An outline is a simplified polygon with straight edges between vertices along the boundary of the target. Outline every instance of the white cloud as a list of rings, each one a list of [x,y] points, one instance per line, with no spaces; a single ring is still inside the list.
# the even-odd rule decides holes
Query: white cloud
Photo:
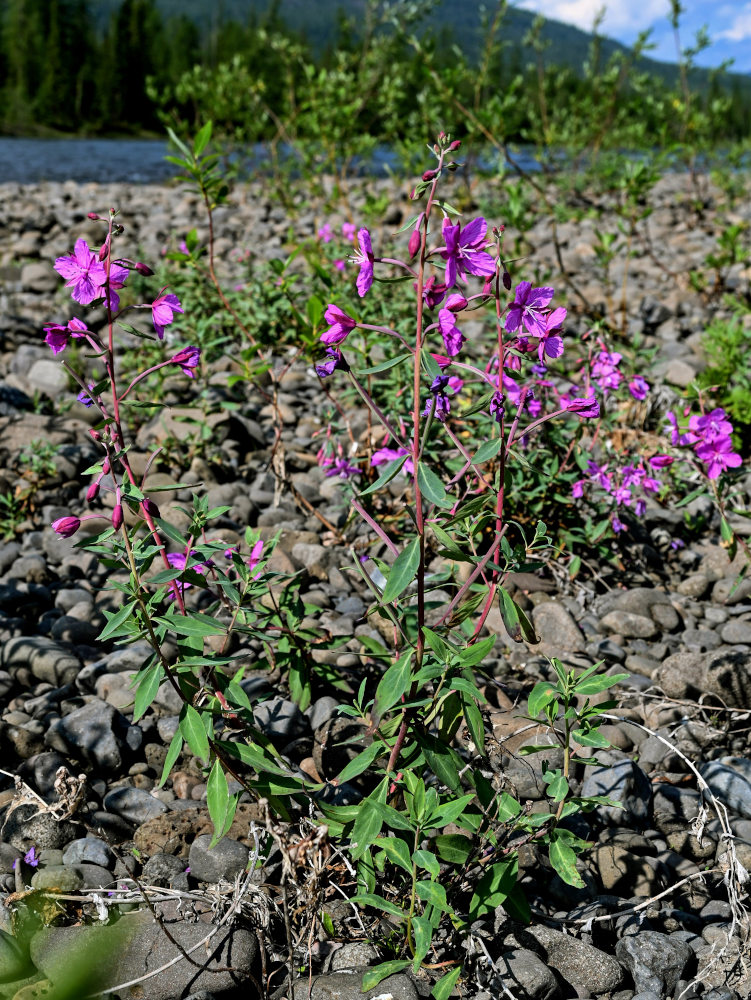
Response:
[[[519,0],[517,6],[578,27],[586,31],[591,31],[596,16],[604,5],[607,9],[600,29],[604,34],[620,36],[633,34],[650,27],[657,21],[665,18],[669,7],[667,0],[642,0],[638,3],[625,3],[620,0],[613,0],[609,5],[601,0]]]
[[[746,3],[744,9],[733,18],[729,27],[723,30],[714,32],[717,38],[724,39],[733,42],[740,42],[745,40],[751,38],[751,3]]]

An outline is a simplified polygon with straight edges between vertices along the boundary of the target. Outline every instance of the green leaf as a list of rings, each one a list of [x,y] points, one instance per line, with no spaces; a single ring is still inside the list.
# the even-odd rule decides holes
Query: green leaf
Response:
[[[322,911],[320,915],[320,920],[327,935],[333,939],[336,935],[333,920],[328,912]]]
[[[209,848],[213,848],[223,834],[229,803],[229,793],[226,775],[220,761],[216,759],[211,770],[207,783],[207,803],[210,817],[214,826],[214,833]]]
[[[199,131],[194,139],[193,148],[193,154],[197,159],[204,152],[212,136],[212,121],[208,120],[205,124]]]
[[[191,705],[186,704],[183,708],[180,719],[180,729],[186,742],[194,755],[208,763],[210,754],[207,734],[201,716]]]
[[[503,587],[499,585],[499,605],[502,618],[504,625],[509,636],[514,642],[520,643],[522,640],[522,630],[517,605]]]
[[[440,858],[450,864],[464,865],[472,852],[473,848],[472,841],[468,837],[461,834],[440,834],[435,837],[433,842]]]
[[[167,616],[156,616],[154,620],[179,636],[191,636],[204,637],[212,635],[223,635],[226,631],[226,626],[210,616],[194,611],[190,611],[186,615],[174,614]]]
[[[105,640],[117,632],[121,625],[129,619],[132,611],[136,604],[135,600],[127,603],[117,612],[113,614],[105,609],[104,613],[108,620],[106,625],[98,637],[98,641]]]
[[[409,962],[405,960],[391,960],[379,964],[368,969],[363,973],[361,987],[361,991],[364,993],[372,989],[376,986],[384,979],[392,975],[401,971],[409,965]]]
[[[353,897],[353,901],[364,906],[369,906],[396,916],[404,917],[406,915],[402,909],[397,905],[374,893],[359,893]],[[401,967],[403,968],[407,964],[405,961]]]
[[[432,382],[441,375],[441,370],[431,353],[425,348],[423,347],[421,351],[421,361],[422,367]]]
[[[476,885],[476,889],[470,901],[469,912],[469,921],[474,921],[486,913],[492,912],[503,903],[516,884],[518,868],[518,863],[515,857],[491,865]]]
[[[409,649],[393,664],[387,669],[380,681],[376,690],[374,708],[374,714],[379,719],[400,700],[409,687],[411,674],[410,670],[413,650]]]
[[[488,656],[494,647],[497,637],[493,635],[465,648],[458,656],[462,666],[472,666],[478,664]]]
[[[375,848],[383,850],[390,861],[402,868],[411,876],[412,872],[412,864],[410,858],[410,850],[406,842],[400,838],[394,837],[380,837],[373,843]]]
[[[415,915],[412,920],[412,928],[414,940],[415,952],[413,963],[413,973],[417,974],[420,966],[429,951],[432,942],[433,928],[429,920],[425,916]]]
[[[420,733],[417,737],[417,742],[425,755],[428,765],[439,780],[447,787],[457,793],[461,788],[461,782],[459,778],[459,771],[464,767],[464,763],[457,753],[431,734],[427,733]]]
[[[391,568],[386,586],[382,595],[383,604],[391,603],[407,588],[414,578],[418,570],[420,559],[420,538],[416,537],[407,545],[397,557]]]
[[[475,561],[473,557],[461,549],[453,538],[437,524],[431,524],[431,528],[439,542],[443,547],[441,554],[455,561],[473,562]]]
[[[505,911],[512,919],[524,924],[531,924],[531,911],[527,900],[520,885],[516,884],[508,894],[502,905]]]
[[[443,911],[450,911],[451,909],[447,901],[445,887],[436,881],[419,881],[415,886],[415,893],[420,898]]]
[[[448,500],[445,488],[440,478],[427,466],[423,463],[419,461],[417,471],[417,479],[419,488],[423,496],[430,502],[439,506],[452,506],[452,501]]]
[[[133,719],[134,724],[141,717],[152,703],[157,693],[159,687],[165,675],[164,667],[158,662],[150,669],[139,683],[135,697]]]
[[[430,815],[426,819],[426,825],[431,826],[445,826],[457,820],[465,808],[474,798],[474,794],[470,793],[443,803]]]
[[[183,747],[183,735],[178,727],[170,743],[158,787],[162,787],[167,779]]]
[[[433,853],[422,849],[418,849],[413,853],[412,858],[413,862],[420,867],[428,871],[431,876],[438,878],[440,874],[440,866],[437,858]]]
[[[392,369],[405,361],[413,357],[411,352],[397,356],[367,369],[357,369],[357,376],[376,374]]]
[[[596,729],[587,729],[589,730],[576,729],[571,732],[572,739],[582,746],[587,746],[605,749],[611,746],[610,741]]]
[[[171,540],[186,550],[189,544],[188,539],[183,536],[171,523],[161,518],[155,518],[155,523],[159,529],[160,533]]]
[[[561,836],[559,830],[553,830],[550,835],[549,852],[549,858],[552,865],[565,883],[578,888],[583,888],[585,884],[576,867],[576,853]]]
[[[480,465],[492,459],[500,452],[503,442],[501,438],[498,438],[486,441],[481,445],[473,456],[472,461],[475,466]]]
[[[399,472],[409,457],[410,455],[406,454],[386,464],[383,471],[377,480],[364,490],[360,492],[359,496],[365,496],[380,489],[391,481]]]
[[[453,992],[454,987],[462,972],[462,968],[459,964],[456,968],[449,971],[438,980],[431,991],[431,996],[436,1000],[447,1000]]]
[[[350,852],[353,859],[357,860],[374,842],[380,833],[383,823],[383,818],[375,802],[370,799],[365,799],[362,803],[351,833],[351,842]]]
[[[473,742],[479,753],[484,754],[485,733],[482,715],[477,705],[473,700],[463,697],[462,702],[465,719]]]
[[[335,784],[340,785],[352,779],[370,768],[373,763],[380,755],[384,753],[385,748],[382,743],[375,741],[345,766],[335,780]]]
[[[580,679],[576,681],[573,690],[578,694],[587,695],[596,694],[628,679],[630,675],[626,673],[614,675],[604,675],[602,674],[590,676],[584,679]]]
[[[556,802],[560,802],[566,797],[569,791],[569,784],[565,777],[561,774],[557,774],[549,783],[547,789],[548,795]]]
[[[534,687],[528,698],[528,714],[533,718],[537,718],[542,711],[544,711],[547,706],[560,697],[560,693],[556,686],[549,681],[540,681]]]

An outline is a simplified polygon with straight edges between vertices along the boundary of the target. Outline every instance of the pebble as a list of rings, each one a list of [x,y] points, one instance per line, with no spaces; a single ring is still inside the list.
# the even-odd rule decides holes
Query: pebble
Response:
[[[223,879],[231,882],[236,875],[244,871],[249,859],[249,849],[237,841],[227,837],[220,839],[214,846],[210,847],[212,836],[202,835],[195,838],[190,847],[189,858],[190,873],[194,879],[211,883],[216,883]]]

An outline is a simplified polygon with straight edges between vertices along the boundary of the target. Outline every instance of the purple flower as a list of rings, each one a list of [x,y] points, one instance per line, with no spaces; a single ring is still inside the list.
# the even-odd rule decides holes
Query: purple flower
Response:
[[[45,341],[55,356],[67,347],[69,337],[81,338],[88,330],[86,324],[74,317],[69,322],[67,326],[53,325],[43,328],[46,335]]]
[[[190,378],[195,378],[194,370],[200,362],[200,358],[201,352],[199,348],[193,346],[189,346],[180,351],[170,359],[171,363],[179,365],[184,373]]]
[[[98,259],[98,255],[91,251],[85,240],[79,239],[76,243],[72,254],[59,257],[55,260],[54,268],[66,281],[65,287],[72,288],[71,294],[74,300],[82,304],[89,304],[101,295],[101,288],[106,280],[106,271],[104,266]]]
[[[24,862],[28,865],[32,867],[37,867],[39,863],[39,859],[35,852],[35,848],[33,845],[29,850],[24,857]]]
[[[544,362],[544,357],[555,359],[561,356],[563,352],[563,340],[560,334],[560,328],[566,319],[567,311],[564,307],[559,307],[545,317],[544,333],[539,337],[538,350],[538,357],[540,362]]]
[[[675,551],[685,548],[685,542],[679,538],[674,538],[670,544],[672,549]]]
[[[351,465],[346,457],[339,457],[331,459],[331,468],[326,472],[326,477],[330,477],[337,476],[345,480],[356,475],[361,475],[361,471],[358,466]]]
[[[658,493],[662,486],[662,482],[653,478],[654,477],[645,476],[641,482],[641,487],[644,492],[654,494]]]
[[[254,544],[249,555],[247,563],[248,567],[251,572],[257,567],[262,557],[264,543],[262,539],[258,539]],[[253,579],[257,579],[260,575],[260,571],[254,574]]]
[[[629,487],[632,485],[638,485],[646,474],[643,469],[629,465],[622,468],[621,472],[622,482],[624,486]]]
[[[572,486],[572,497],[577,499],[582,497],[584,492],[584,487],[586,484],[586,480],[577,480]]]
[[[629,391],[634,399],[640,400],[644,400],[650,389],[650,387],[646,380],[640,376],[636,376],[628,385]]]
[[[70,515],[58,519],[51,525],[54,531],[63,537],[70,537],[77,532],[81,523],[80,518]]]
[[[489,409],[490,414],[496,422],[501,423],[503,418],[504,408],[504,396],[499,392],[495,392],[492,397],[490,402]]]
[[[94,383],[88,383],[88,391],[82,390],[77,396],[77,401],[84,405],[88,409],[93,405],[94,401],[92,394],[94,389]]]
[[[338,258],[333,261],[333,266],[342,273],[346,269],[346,265],[343,259]]]
[[[187,560],[184,553],[167,553],[167,559],[171,567],[181,571],[185,571]],[[210,562],[199,562],[187,567],[198,574],[205,575],[208,571],[210,567]],[[176,581],[182,593],[193,585],[190,582]],[[191,550],[191,556],[196,554],[195,550]]]
[[[682,434],[680,432],[675,414],[671,411],[667,411],[666,416],[670,428],[672,445],[677,446],[682,446],[695,443],[699,438],[690,431]]]
[[[457,376],[450,376],[446,388],[454,395],[458,394],[462,389],[464,385],[464,380]]]
[[[350,259],[359,265],[359,272],[356,281],[356,287],[360,297],[364,297],[372,285],[374,278],[374,257],[370,235],[367,229],[361,228],[358,232],[358,238],[359,246]]]
[[[601,351],[598,355],[592,367],[592,376],[598,383],[605,394],[612,389],[616,389],[623,377],[617,367],[622,359],[622,355],[617,352],[611,352]]]
[[[646,511],[647,504],[645,499],[640,498],[635,501],[634,512],[638,517],[642,517]]]
[[[599,417],[600,413],[599,404],[593,393],[591,396],[583,398],[577,398],[565,400],[561,400],[564,409],[574,413],[579,417],[583,419]]]
[[[611,525],[614,532],[617,533],[627,530],[627,526],[616,516],[614,514],[611,520]]]
[[[427,308],[432,309],[441,303],[445,297],[449,287],[444,283],[438,283],[437,279],[435,275],[431,275],[425,282],[423,286],[423,298]],[[417,290],[417,283],[413,286]]]
[[[707,465],[706,475],[711,480],[718,478],[722,472],[729,468],[738,468],[742,463],[742,457],[732,450],[733,446],[729,436],[715,437],[698,445],[695,450],[698,458]]]
[[[651,467],[657,469],[668,467],[674,462],[674,458],[665,454],[658,454],[653,456],[648,460]]]
[[[381,464],[391,462],[410,454],[405,448],[401,448],[394,449],[386,447],[382,447],[374,452],[371,459],[371,466],[377,466]],[[408,458],[403,467],[408,474],[414,474],[414,466],[412,458]]]
[[[172,294],[163,294],[167,286],[164,287],[158,297],[151,304],[153,324],[156,332],[159,339],[163,339],[165,327],[173,322],[175,312],[185,313],[176,295]]]
[[[733,430],[732,424],[728,420],[724,409],[717,408],[709,413],[701,416],[691,416],[689,423],[690,429],[695,432],[702,441],[708,442],[717,438],[729,436]]]
[[[336,347],[340,345],[345,341],[349,334],[357,325],[356,321],[343,311],[333,304],[329,304],[324,314],[325,318],[331,325],[319,338],[322,343],[328,346]]]
[[[323,226],[318,229],[317,234],[318,239],[325,243],[330,242],[333,238],[333,234],[331,227],[329,223],[325,223]]]
[[[507,332],[514,333],[522,323],[530,334],[540,337],[546,337],[546,327],[545,320],[541,313],[549,304],[554,294],[554,289],[550,287],[544,287],[532,288],[531,282],[523,281],[518,284],[515,291],[515,299],[509,308],[505,321],[505,328]]]
[[[479,276],[491,276],[495,273],[496,265],[494,258],[485,251],[487,226],[486,220],[481,216],[470,222],[463,230],[460,224],[453,225],[445,218],[443,225],[443,236],[445,248],[440,255],[446,260],[445,281],[447,287],[451,287],[456,283],[457,277],[465,277],[467,273]]]
[[[117,291],[123,288],[129,275],[129,270],[121,265],[112,262],[110,269],[109,282],[102,288],[102,292],[105,302],[111,313],[115,313],[119,310],[120,300]]]
[[[458,355],[464,343],[464,336],[456,325],[454,313],[447,307],[440,310],[438,315],[439,326],[443,339],[446,352],[449,357],[454,357]]]
[[[353,241],[354,239],[356,228],[355,224],[350,222],[344,222],[341,227],[341,231],[342,235],[345,239],[349,241]]]
[[[330,376],[337,369],[345,371],[349,371],[349,366],[338,348],[329,347],[327,350],[327,357],[321,362],[315,365],[316,374],[322,379]]]
[[[628,487],[620,486],[614,491],[613,495],[616,505],[619,506],[622,504],[629,506],[631,501],[631,491]]]

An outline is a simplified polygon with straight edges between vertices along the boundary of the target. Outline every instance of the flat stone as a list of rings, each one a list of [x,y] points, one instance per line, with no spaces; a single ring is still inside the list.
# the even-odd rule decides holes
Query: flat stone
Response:
[[[535,952],[525,949],[514,949],[503,954],[495,961],[513,995],[517,996],[519,991],[530,1000],[551,1000],[559,994],[558,983],[552,971]]]
[[[561,652],[583,652],[586,647],[586,640],[584,635],[570,612],[561,603],[554,601],[544,601],[533,608],[532,615],[532,621],[541,641],[542,647],[554,648]],[[535,647],[537,652],[540,647]]]
[[[661,879],[653,866],[643,857],[637,855],[617,844],[601,844],[595,848],[594,857],[601,883],[606,892],[616,894],[624,898],[639,897],[649,897],[660,891],[663,887]]]
[[[609,631],[623,636],[627,638],[635,638],[650,639],[658,634],[658,626],[651,618],[621,610],[614,610],[605,615],[601,620],[602,626]]]
[[[393,975],[384,979],[374,987],[365,993],[361,992],[362,974],[363,970],[356,973],[350,972],[340,972],[327,975],[313,976],[311,981],[306,977],[293,981],[291,1000],[376,1000],[380,998],[392,1000],[419,1000],[419,995],[411,980],[404,974]]]
[[[652,795],[651,784],[646,774],[632,760],[622,760],[610,766],[593,768],[583,782],[581,793],[583,797],[605,795],[621,806],[597,806],[597,812],[606,823],[613,826],[629,825],[637,829],[647,826],[652,814]]]
[[[104,797],[103,804],[105,809],[116,814],[134,825],[138,826],[167,812],[168,808],[165,804],[144,789],[127,786],[112,790]]]
[[[623,972],[619,963],[614,957],[587,943],[572,936],[540,924],[530,926],[526,931],[544,948],[546,964],[555,969],[567,983],[574,987],[586,988],[595,995],[612,991],[620,985],[623,979]]]
[[[231,882],[236,875],[244,871],[249,859],[249,851],[247,847],[236,840],[226,837],[222,838],[212,848],[210,845],[212,838],[208,835],[197,836],[190,847],[189,860],[191,875],[196,879],[210,883],[216,883],[223,879]]]

